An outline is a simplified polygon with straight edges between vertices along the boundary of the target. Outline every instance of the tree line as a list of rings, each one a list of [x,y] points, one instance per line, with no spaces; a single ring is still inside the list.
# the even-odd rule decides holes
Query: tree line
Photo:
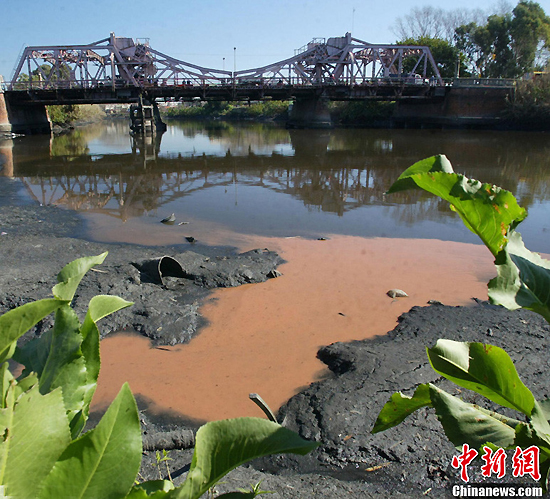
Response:
[[[458,77],[517,78],[536,71],[544,71],[547,66],[550,55],[550,19],[539,4],[533,1],[522,0],[514,7],[501,3],[494,13],[488,14],[479,9],[462,9],[446,10],[429,6],[413,8],[407,15],[397,18],[393,28],[394,33],[399,37],[398,44],[423,45],[430,48],[442,77],[448,78]]]

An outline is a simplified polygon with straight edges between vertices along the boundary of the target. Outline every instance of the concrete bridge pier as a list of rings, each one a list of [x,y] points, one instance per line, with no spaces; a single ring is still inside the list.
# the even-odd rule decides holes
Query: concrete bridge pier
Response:
[[[328,106],[328,99],[321,97],[297,98],[293,103],[290,111],[290,115],[287,124],[287,128],[332,128],[332,123]]]
[[[26,104],[22,106],[10,101],[0,89],[0,133],[21,133],[25,134],[40,133],[51,133],[51,125],[45,104]]]

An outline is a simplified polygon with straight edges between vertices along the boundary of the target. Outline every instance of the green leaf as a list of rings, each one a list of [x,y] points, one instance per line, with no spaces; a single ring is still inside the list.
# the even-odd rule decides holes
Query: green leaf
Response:
[[[535,405],[531,414],[531,424],[536,431],[540,434],[544,434],[548,440],[549,448],[550,446],[550,425],[548,422],[544,408],[540,402],[535,401]]]
[[[27,376],[17,380],[17,384],[15,384],[14,392],[15,398],[16,402],[22,394],[28,391],[36,385],[38,385],[39,380],[36,373],[31,373]]]
[[[550,419],[550,399],[546,399],[538,402],[540,406],[541,410],[544,415],[545,418],[548,422]]]
[[[517,446],[523,449],[527,448],[535,444],[540,450],[540,461],[550,459],[550,437],[546,434],[540,432],[531,424],[521,424],[516,429],[516,437],[513,444],[514,448]]]
[[[517,200],[510,192],[493,185],[482,183],[453,172],[449,162],[444,156],[436,156],[415,164],[403,173],[387,193],[390,193],[409,188],[414,185],[440,197],[450,203],[453,210],[457,212],[467,227],[478,235],[495,257],[506,245],[508,241],[508,233],[518,225],[527,215],[526,210],[518,205]]]
[[[86,317],[80,330],[81,335],[83,339],[81,346],[81,350],[87,375],[87,378],[82,399],[82,404],[80,413],[76,414],[72,425],[73,435],[78,435],[86,423],[89,413],[89,408],[96,389],[100,368],[100,350],[99,346],[100,338],[99,330],[96,323],[103,318],[121,309],[134,304],[115,296],[97,295],[91,299],[89,305]]]
[[[414,164],[405,170],[394,183],[386,193],[389,194],[405,190],[420,188],[412,177],[419,174],[439,172],[454,173],[453,169],[450,162],[445,155],[436,155],[420,161]]]
[[[125,499],[159,499],[169,497],[168,492],[174,490],[174,484],[168,480],[156,480],[152,481],[148,481],[135,485]]]
[[[57,388],[61,387],[72,431],[73,439],[79,434],[85,421],[81,416],[86,400],[86,393],[90,390],[89,381],[84,358],[81,351],[82,337],[80,333],[80,323],[75,313],[69,305],[66,303],[57,310],[54,327],[42,336],[31,341],[17,352],[16,359],[26,365],[24,376],[32,370],[38,374],[40,386],[40,392],[44,394]]]
[[[304,455],[317,447],[318,443],[305,441],[295,433],[275,423],[259,418],[240,418],[211,422],[201,427],[196,434],[196,444],[190,470],[183,486],[170,493],[170,497],[189,499],[198,498],[230,471],[240,465],[252,459],[267,455],[281,453],[293,453]]]
[[[371,432],[373,434],[386,430],[399,424],[409,415],[419,408],[426,406],[431,406],[430,392],[428,384],[423,384],[418,386],[414,393],[413,397],[406,396],[399,392],[393,394],[388,402],[385,404],[380,413]]]
[[[479,449],[488,442],[500,447],[506,448],[512,445],[516,436],[515,430],[506,424],[482,411],[472,404],[467,403],[430,384],[430,393],[433,406],[448,438],[456,446],[460,446],[466,443],[474,448]]]
[[[541,314],[546,320],[550,322],[550,262],[525,248],[521,235],[513,230],[509,238],[509,243],[496,259],[497,277],[489,281],[489,296],[492,302],[512,310],[519,308],[525,308]]]
[[[85,363],[80,350],[82,339],[80,332],[80,323],[75,313],[70,306],[66,305],[58,309],[49,347],[49,354],[43,369],[39,376],[40,392],[44,394],[58,387],[62,388],[63,396],[70,423],[76,414],[82,409],[87,383],[87,375]]]
[[[14,409],[8,408],[0,410],[0,427],[9,429],[4,434],[4,440],[0,445],[0,483],[6,486],[5,492],[7,497],[38,497],[38,491],[40,486],[65,448],[71,442],[68,422],[63,401],[61,390],[56,390],[45,395],[41,395],[37,385],[28,392],[22,395]]]
[[[103,318],[119,310],[127,307],[133,305],[133,302],[129,302],[119,297],[103,295],[98,295],[93,297],[90,301],[86,317],[82,325],[81,332],[83,338],[82,351],[86,361],[86,365],[91,378],[97,380],[100,366],[99,349],[99,332],[97,328],[97,322]]]
[[[14,354],[17,347],[17,343],[18,342],[14,341],[12,343],[8,345],[5,349],[0,352],[0,363],[5,361],[13,357]]]
[[[50,353],[50,347],[52,342],[53,332],[53,328],[46,330],[39,338],[34,338],[28,342],[21,348],[17,347],[13,356],[14,360],[25,366],[23,373],[24,376],[31,372],[34,372],[41,375]]]
[[[9,387],[10,387],[14,378],[9,369],[9,364],[5,361],[0,368],[0,408],[6,408],[7,406],[6,399]]]
[[[108,253],[108,251],[100,255],[89,257],[84,257],[73,261],[66,265],[57,276],[58,284],[52,288],[53,295],[57,298],[71,302],[75,292],[82,278],[91,267],[103,263]]]
[[[530,416],[535,403],[534,397],[530,391],[522,382],[519,377],[512,361],[506,352],[499,347],[477,343],[459,342],[439,339],[433,348],[427,350],[430,363],[435,371],[458,385],[476,392],[503,406],[511,408]]]
[[[40,498],[62,497],[101,498],[124,497],[131,489],[140,466],[141,456],[141,436],[139,418],[136,404],[127,382],[121,390],[97,426],[92,430],[72,442],[63,453],[44,483]]]
[[[57,299],[45,299],[26,304],[16,308],[0,316],[0,353],[11,347],[14,342],[33,326],[66,303],[66,301]]]

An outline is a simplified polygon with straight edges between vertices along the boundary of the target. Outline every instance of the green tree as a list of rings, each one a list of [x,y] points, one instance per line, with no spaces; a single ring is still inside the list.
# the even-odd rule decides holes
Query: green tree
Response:
[[[514,50],[518,67],[522,73],[530,71],[534,68],[536,50],[542,44],[547,48],[550,42],[550,19],[545,13],[538,3],[530,1],[521,1],[515,8],[513,12],[514,16],[511,25],[511,34],[514,41]]]
[[[444,78],[451,78],[456,76],[456,67],[460,56],[460,52],[457,48],[447,41],[441,38],[435,38],[423,36],[416,38],[406,38],[397,42],[400,45],[414,45],[427,46],[430,50],[436,63],[441,76]],[[415,63],[412,60],[404,59],[404,72],[411,72]],[[467,69],[462,58],[460,61],[460,74],[464,74]]]
[[[513,77],[517,76],[515,60],[512,50],[512,41],[510,32],[511,22],[511,15],[500,16],[494,15],[488,18],[486,24],[481,26],[472,23],[457,28],[455,36],[456,46],[464,55],[468,68],[473,75],[481,77]]]
[[[511,13],[489,16],[486,23],[482,25],[473,22],[458,27],[455,32],[455,45],[463,53],[470,71],[477,76],[494,78],[503,77],[515,78],[522,75],[534,69],[536,51],[541,45],[547,47],[550,41],[550,19],[538,3],[530,1],[520,1]]]

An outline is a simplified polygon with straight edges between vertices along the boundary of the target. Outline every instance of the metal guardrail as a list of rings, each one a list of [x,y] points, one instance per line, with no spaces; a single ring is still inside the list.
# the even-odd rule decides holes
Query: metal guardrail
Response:
[[[452,86],[457,87],[492,87],[513,88],[516,84],[517,79],[503,78],[456,78],[452,80]]]
[[[392,77],[368,78],[342,78],[338,80],[327,78],[312,82],[306,82],[303,78],[295,77],[281,79],[273,78],[248,78],[244,77],[228,78],[216,78],[210,77],[185,79],[171,77],[167,78],[145,79],[138,79],[138,88],[176,87],[187,88],[223,87],[240,88],[269,88],[345,86],[349,87],[366,86],[401,86],[408,87],[437,86],[435,81],[427,78],[411,77],[398,78]],[[43,81],[38,80],[10,82],[0,82],[5,90],[20,91],[70,89],[100,89],[111,88],[116,89],[136,87],[125,80],[117,79],[113,82],[109,77],[105,79],[94,79]]]

